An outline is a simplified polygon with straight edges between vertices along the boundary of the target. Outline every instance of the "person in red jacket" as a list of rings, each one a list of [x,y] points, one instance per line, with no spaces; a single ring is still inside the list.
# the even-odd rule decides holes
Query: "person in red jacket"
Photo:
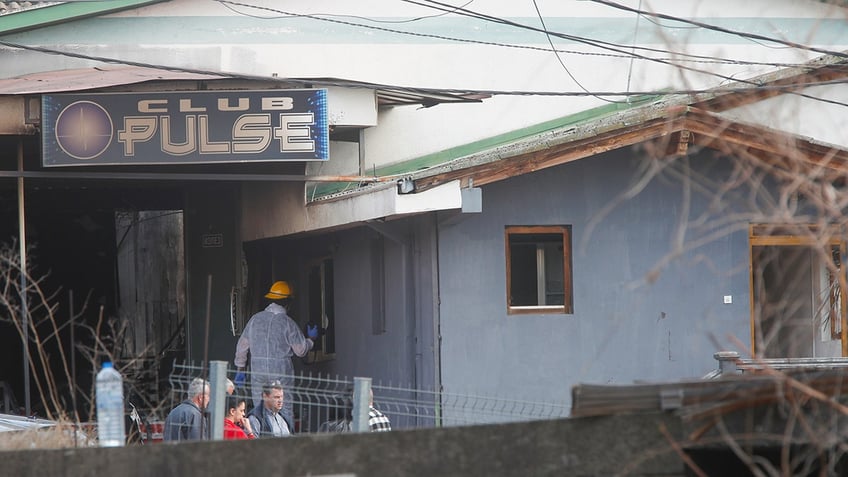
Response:
[[[256,437],[251,427],[250,422],[245,415],[245,398],[233,395],[228,395],[226,399],[226,415],[224,421],[223,437],[225,440],[242,439],[255,439]]]

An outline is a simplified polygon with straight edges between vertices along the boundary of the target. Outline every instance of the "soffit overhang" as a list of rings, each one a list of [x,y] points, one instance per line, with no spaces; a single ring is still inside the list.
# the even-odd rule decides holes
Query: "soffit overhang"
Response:
[[[447,93],[436,90],[417,88],[408,88],[334,78],[269,78],[230,72],[216,72],[179,68],[169,68],[119,64],[115,65],[107,65],[97,67],[32,73],[12,78],[0,79],[0,95],[28,95],[93,90],[154,81],[207,81],[242,80],[288,88],[313,88],[326,87],[361,88],[375,90],[379,107],[388,107],[410,105],[419,105],[429,107],[444,103],[477,103],[490,96],[468,92]]]

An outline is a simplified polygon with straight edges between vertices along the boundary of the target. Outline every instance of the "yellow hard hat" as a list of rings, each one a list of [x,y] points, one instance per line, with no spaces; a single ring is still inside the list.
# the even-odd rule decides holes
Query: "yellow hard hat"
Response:
[[[273,299],[280,299],[289,298],[292,294],[291,289],[289,285],[286,281],[276,281],[270,288],[269,292],[265,296],[266,298]]]

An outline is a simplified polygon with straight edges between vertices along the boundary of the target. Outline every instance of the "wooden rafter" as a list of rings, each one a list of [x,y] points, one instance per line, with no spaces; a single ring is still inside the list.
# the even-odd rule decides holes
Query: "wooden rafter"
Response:
[[[475,187],[574,161],[670,134],[680,129],[682,122],[681,117],[661,117],[640,124],[553,146],[545,149],[521,154],[500,160],[425,177],[415,181],[415,191],[426,190],[439,184],[453,180],[472,180]]]
[[[826,144],[820,143],[766,128],[735,122],[704,111],[691,110],[684,122],[684,126],[695,134],[695,143],[701,146],[721,150],[719,142],[738,146],[759,157],[764,153],[775,160],[790,160],[826,168],[843,173],[848,172],[848,151]]]
[[[771,129],[738,122],[695,108],[690,107],[679,110],[670,110],[667,115],[652,118],[636,124],[623,124],[596,135],[586,136],[513,156],[459,168],[415,179],[415,190],[422,191],[452,180],[470,181],[476,186],[483,185],[567,163],[624,147],[662,138],[670,155],[685,153],[689,144],[713,149],[730,154],[741,151],[767,161],[775,166],[784,167],[790,163],[827,168],[839,175],[848,173],[848,150]]]
[[[758,102],[762,100],[808,87],[817,83],[833,81],[848,78],[848,65],[840,63],[816,68],[796,68],[798,73],[770,81],[766,77],[756,81],[760,83],[771,87],[766,89],[752,86],[750,91],[735,91],[723,94],[718,90],[713,98],[694,103],[690,106],[698,109],[719,112]],[[790,89],[784,89],[780,87],[793,87]]]

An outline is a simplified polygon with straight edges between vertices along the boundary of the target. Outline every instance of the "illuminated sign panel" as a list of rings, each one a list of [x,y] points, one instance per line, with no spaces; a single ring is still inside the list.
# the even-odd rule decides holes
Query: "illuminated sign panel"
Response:
[[[329,159],[326,89],[308,90],[219,91],[148,93],[70,94],[43,95],[42,100],[42,149],[44,166],[176,164],[199,163],[223,163],[265,161],[321,161]]]

